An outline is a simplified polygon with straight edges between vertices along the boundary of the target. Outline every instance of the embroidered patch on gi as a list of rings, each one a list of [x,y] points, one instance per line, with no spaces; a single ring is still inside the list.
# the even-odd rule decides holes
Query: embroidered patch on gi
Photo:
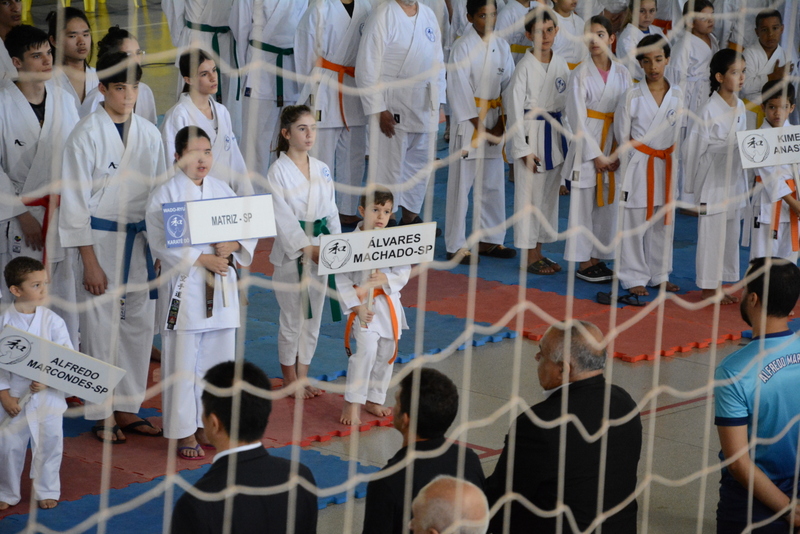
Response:
[[[327,166],[325,166],[326,167],[323,167],[322,172],[323,176],[327,179],[325,180],[329,182],[331,181],[331,175],[329,170]]]
[[[670,125],[670,126],[674,126],[676,124],[677,118],[677,114],[675,109],[672,109],[667,112],[667,119]]]
[[[224,147],[225,151],[230,151],[232,140],[231,136],[227,135],[225,137],[225,143]]]
[[[426,35],[431,42],[435,42],[435,33],[433,29],[434,28],[428,27],[425,31]]]
[[[558,93],[562,93],[565,91],[566,87],[566,81],[562,78],[560,77],[555,80],[555,86]]]
[[[363,30],[365,26],[365,24],[363,21],[360,25],[359,30],[359,32],[362,36],[363,34]]]

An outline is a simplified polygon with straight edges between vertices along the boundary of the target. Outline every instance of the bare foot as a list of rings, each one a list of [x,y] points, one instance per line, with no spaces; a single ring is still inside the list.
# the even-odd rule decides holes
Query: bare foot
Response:
[[[670,292],[676,292],[680,291],[680,287],[675,284],[668,281],[667,281],[660,285],[665,291]]]
[[[177,449],[179,457],[189,458],[204,457],[205,453],[202,448],[198,446],[198,442],[193,434],[187,437],[177,440]]]
[[[11,505],[5,502],[0,501],[0,511],[8,509]]]
[[[310,385],[306,385],[304,389],[305,389],[308,394],[311,394],[311,396],[319,396],[323,394],[323,390],[320,389],[315,387],[314,386],[309,384]]]
[[[726,305],[735,304],[739,302],[739,298],[733,295],[728,294],[723,292],[723,296],[720,302],[721,305]]]
[[[348,425],[358,425],[361,423],[360,416],[361,405],[357,403],[352,403],[345,401],[339,421],[341,424]]]
[[[381,405],[373,402],[368,401],[365,405],[365,410],[370,413],[378,417],[383,417],[388,416],[392,414],[392,408]]]
[[[58,505],[58,501],[53,499],[47,499],[43,500],[39,500],[38,503],[39,508],[44,509],[50,509],[54,508]]]
[[[631,294],[639,296],[647,296],[650,294],[644,286],[636,286],[634,287],[628,289],[628,290]]]
[[[720,297],[720,305],[727,305],[734,304],[739,302],[739,298],[728,294],[723,292],[721,288],[719,289],[703,289],[701,293],[701,298],[704,300],[712,300]]]
[[[197,442],[203,449],[216,449],[209,441],[203,428],[198,428],[194,435]]]

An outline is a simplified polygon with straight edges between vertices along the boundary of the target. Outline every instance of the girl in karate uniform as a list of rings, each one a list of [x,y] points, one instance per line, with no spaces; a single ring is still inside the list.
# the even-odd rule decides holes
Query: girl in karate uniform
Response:
[[[123,52],[134,58],[139,65],[145,52],[140,48],[139,43],[135,36],[126,30],[116,25],[109,28],[108,33],[98,43],[98,57],[115,52]],[[134,111],[138,115],[146,119],[155,125],[157,121],[157,113],[154,95],[152,89],[143,82],[139,82],[139,94]],[[96,109],[100,102],[105,101],[97,86],[89,91],[79,109],[79,114],[82,119]]]
[[[60,68],[55,69],[53,79],[56,84],[73,96],[75,100],[76,109],[79,109],[87,94],[93,89],[98,87],[99,81],[95,69],[89,66],[88,62],[91,57],[92,47],[91,27],[85,13],[77,8],[67,7],[63,11],[63,16],[58,15],[56,11],[52,11],[47,17],[49,28],[48,34],[53,47],[56,60],[61,62]]]
[[[226,107],[216,101],[219,79],[219,72],[212,57],[201,49],[191,49],[181,55],[178,62],[185,84],[177,103],[165,113],[161,130],[168,167],[172,165],[175,152],[174,140],[177,132],[186,126],[196,126],[207,132],[210,138],[214,157],[211,174],[224,181],[240,196],[252,195],[254,190],[247,173],[247,169],[233,129],[231,117]]]
[[[644,81],[644,73],[636,58],[637,45],[646,35],[664,35],[662,30],[657,26],[653,25],[657,9],[657,0],[640,0],[638,12],[635,8],[636,0],[631,0],[629,8],[632,15],[632,20],[623,30],[620,34],[616,51],[617,57],[628,69],[635,81]]]
[[[721,286],[722,281],[734,282],[739,280],[739,242],[742,211],[747,203],[748,186],[738,152],[736,132],[746,130],[745,105],[737,96],[745,81],[745,62],[735,50],[726,49],[715,53],[710,65],[711,98],[701,109],[698,117],[690,127],[685,148],[686,192],[693,193],[699,212],[696,269],[696,282],[704,298],[721,298],[721,304],[732,304],[738,302],[738,298],[723,292]]]
[[[162,364],[164,437],[178,440],[178,457],[189,460],[201,459],[205,454],[202,447],[208,445],[203,428],[201,399],[203,378],[207,370],[219,363],[233,360],[235,355],[235,334],[240,322],[237,276],[231,257],[242,265],[250,265],[257,239],[167,248],[162,204],[167,203],[224,198],[236,196],[233,190],[220,180],[209,176],[213,160],[211,144],[208,133],[191,125],[182,129],[176,135],[174,156],[178,163],[177,175],[153,192],[149,199],[146,218],[149,237],[155,254],[162,262],[163,275],[168,279],[159,308],[163,340]]]
[[[341,230],[332,177],[328,166],[307,154],[314,146],[316,135],[316,122],[308,106],[287,106],[281,114],[279,136],[277,142],[278,159],[270,166],[267,178],[269,190],[273,196],[277,233],[270,257],[274,270],[273,279],[276,297],[280,306],[278,350],[285,386],[301,381],[290,391],[295,397],[310,398],[321,394],[320,390],[306,382],[309,366],[316,347],[326,291],[331,279],[317,274],[317,264],[319,256],[319,234],[339,234]],[[334,320],[341,319],[338,303],[331,299],[331,309]]]

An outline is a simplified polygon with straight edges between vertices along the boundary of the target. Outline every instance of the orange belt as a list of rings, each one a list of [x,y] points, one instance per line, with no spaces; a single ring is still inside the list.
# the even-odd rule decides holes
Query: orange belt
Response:
[[[790,217],[792,251],[797,252],[800,248],[800,232],[799,227],[800,218],[791,208],[789,211]],[[779,200],[774,203],[773,212],[773,217],[772,226],[774,239],[777,239],[777,234],[780,221],[780,217],[783,200]],[[787,185],[796,199],[798,198],[795,181],[792,178],[785,181]],[[762,183],[761,176],[756,175],[756,182]]]
[[[635,149],[649,156],[647,166],[647,214],[646,218],[648,221],[652,218],[654,210],[655,176],[655,158],[665,160],[666,167],[665,188],[665,205],[669,205],[672,201],[672,161],[671,154],[674,152],[675,144],[664,150],[656,150],[636,140],[632,140],[632,144]],[[672,225],[672,217],[669,210],[665,216],[665,225]]]
[[[600,146],[604,154],[609,131],[614,119],[614,112],[604,113],[589,109],[587,109],[587,118],[602,120],[604,122],[602,130]],[[596,175],[596,192],[597,206],[601,207],[605,205],[602,194],[603,184],[603,173],[599,172]],[[609,171],[609,191],[607,204],[613,204],[615,197],[615,175],[613,171]],[[616,147],[615,143],[612,147],[612,152]]]
[[[671,30],[673,26],[672,21],[668,20],[658,19],[653,20],[653,25],[658,27],[662,29],[667,36]]]
[[[24,205],[31,207],[44,207],[45,211],[42,226],[42,237],[44,245],[46,245],[46,240],[50,219],[51,203],[56,207],[60,206],[60,195],[47,195],[42,197],[33,199],[22,199]],[[43,245],[43,264],[47,265],[46,258],[46,249]],[[56,197],[53,201],[52,197]]]
[[[351,77],[355,78],[355,67],[349,66],[351,67],[335,64],[323,58],[319,58],[317,65],[325,69],[333,71],[338,73],[338,93],[339,105],[342,119],[346,129],[349,131],[346,120],[343,105],[343,94],[342,90],[345,73],[346,74]]]
[[[502,96],[498,97],[499,98],[488,100],[475,97],[475,103],[479,110],[479,115],[478,119],[479,125],[484,124],[485,118],[488,113],[489,109],[494,109],[502,107]],[[471,143],[472,148],[477,148],[478,127],[473,132]]]
[[[394,306],[390,297],[385,292],[381,287],[373,289],[373,298],[384,296],[388,305],[391,319],[394,341],[395,339],[395,349],[392,357],[388,363],[393,364],[397,356],[399,340],[399,324]],[[349,358],[352,354],[350,347],[350,340],[352,328],[355,319],[358,314],[356,312],[352,312],[349,316],[346,326],[345,333],[345,340],[344,340],[346,352]]]
[[[568,63],[569,70],[573,70],[578,66],[582,63],[581,62],[575,63],[569,63],[568,61],[567,65]]]

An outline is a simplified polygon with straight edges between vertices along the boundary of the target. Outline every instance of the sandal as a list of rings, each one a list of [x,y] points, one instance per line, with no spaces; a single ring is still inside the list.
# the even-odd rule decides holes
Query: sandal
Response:
[[[199,444],[192,447],[188,446],[180,447],[177,450],[178,457],[184,460],[193,461],[201,460],[205,459],[205,455],[200,456],[199,454],[202,450]],[[182,451],[187,450],[192,450],[196,451],[198,455],[194,456],[187,455]]]
[[[131,433],[151,437],[159,437],[163,436],[163,429],[157,429],[158,431],[157,433],[150,433],[139,430],[140,427],[145,426],[156,429],[152,424],[148,421],[144,419],[140,419],[121,428],[122,431],[126,433]]]
[[[491,244],[488,248],[484,250],[480,250],[479,246],[479,255],[493,257],[503,259],[510,259],[515,257],[517,253],[516,249],[506,247],[500,244]]]
[[[550,265],[554,271],[558,273],[562,270],[562,267],[556,262],[547,257],[543,257],[543,260],[549,264],[547,265]]]
[[[550,264],[544,259],[541,259],[537,261],[532,263],[527,267],[526,271],[529,273],[539,275],[553,275],[557,274]],[[544,272],[545,269],[549,269],[551,272]]]
[[[472,260],[472,253],[467,249],[460,249],[454,253],[447,253],[445,258],[449,261],[456,259],[460,265],[470,265]],[[476,258],[476,263],[479,263],[479,258]]]
[[[646,305],[646,302],[640,301],[638,296],[630,293],[617,298],[617,303],[620,304],[641,307]],[[596,300],[599,304],[608,305],[612,305],[612,293],[598,292],[596,296]]]
[[[124,439],[105,439],[99,436],[98,433],[103,432],[108,432],[113,434],[116,438],[117,432],[121,430],[119,426],[115,425],[110,428],[102,424],[97,424],[92,427],[91,431],[97,440],[103,443],[110,443],[113,445],[125,443],[128,440]]]

